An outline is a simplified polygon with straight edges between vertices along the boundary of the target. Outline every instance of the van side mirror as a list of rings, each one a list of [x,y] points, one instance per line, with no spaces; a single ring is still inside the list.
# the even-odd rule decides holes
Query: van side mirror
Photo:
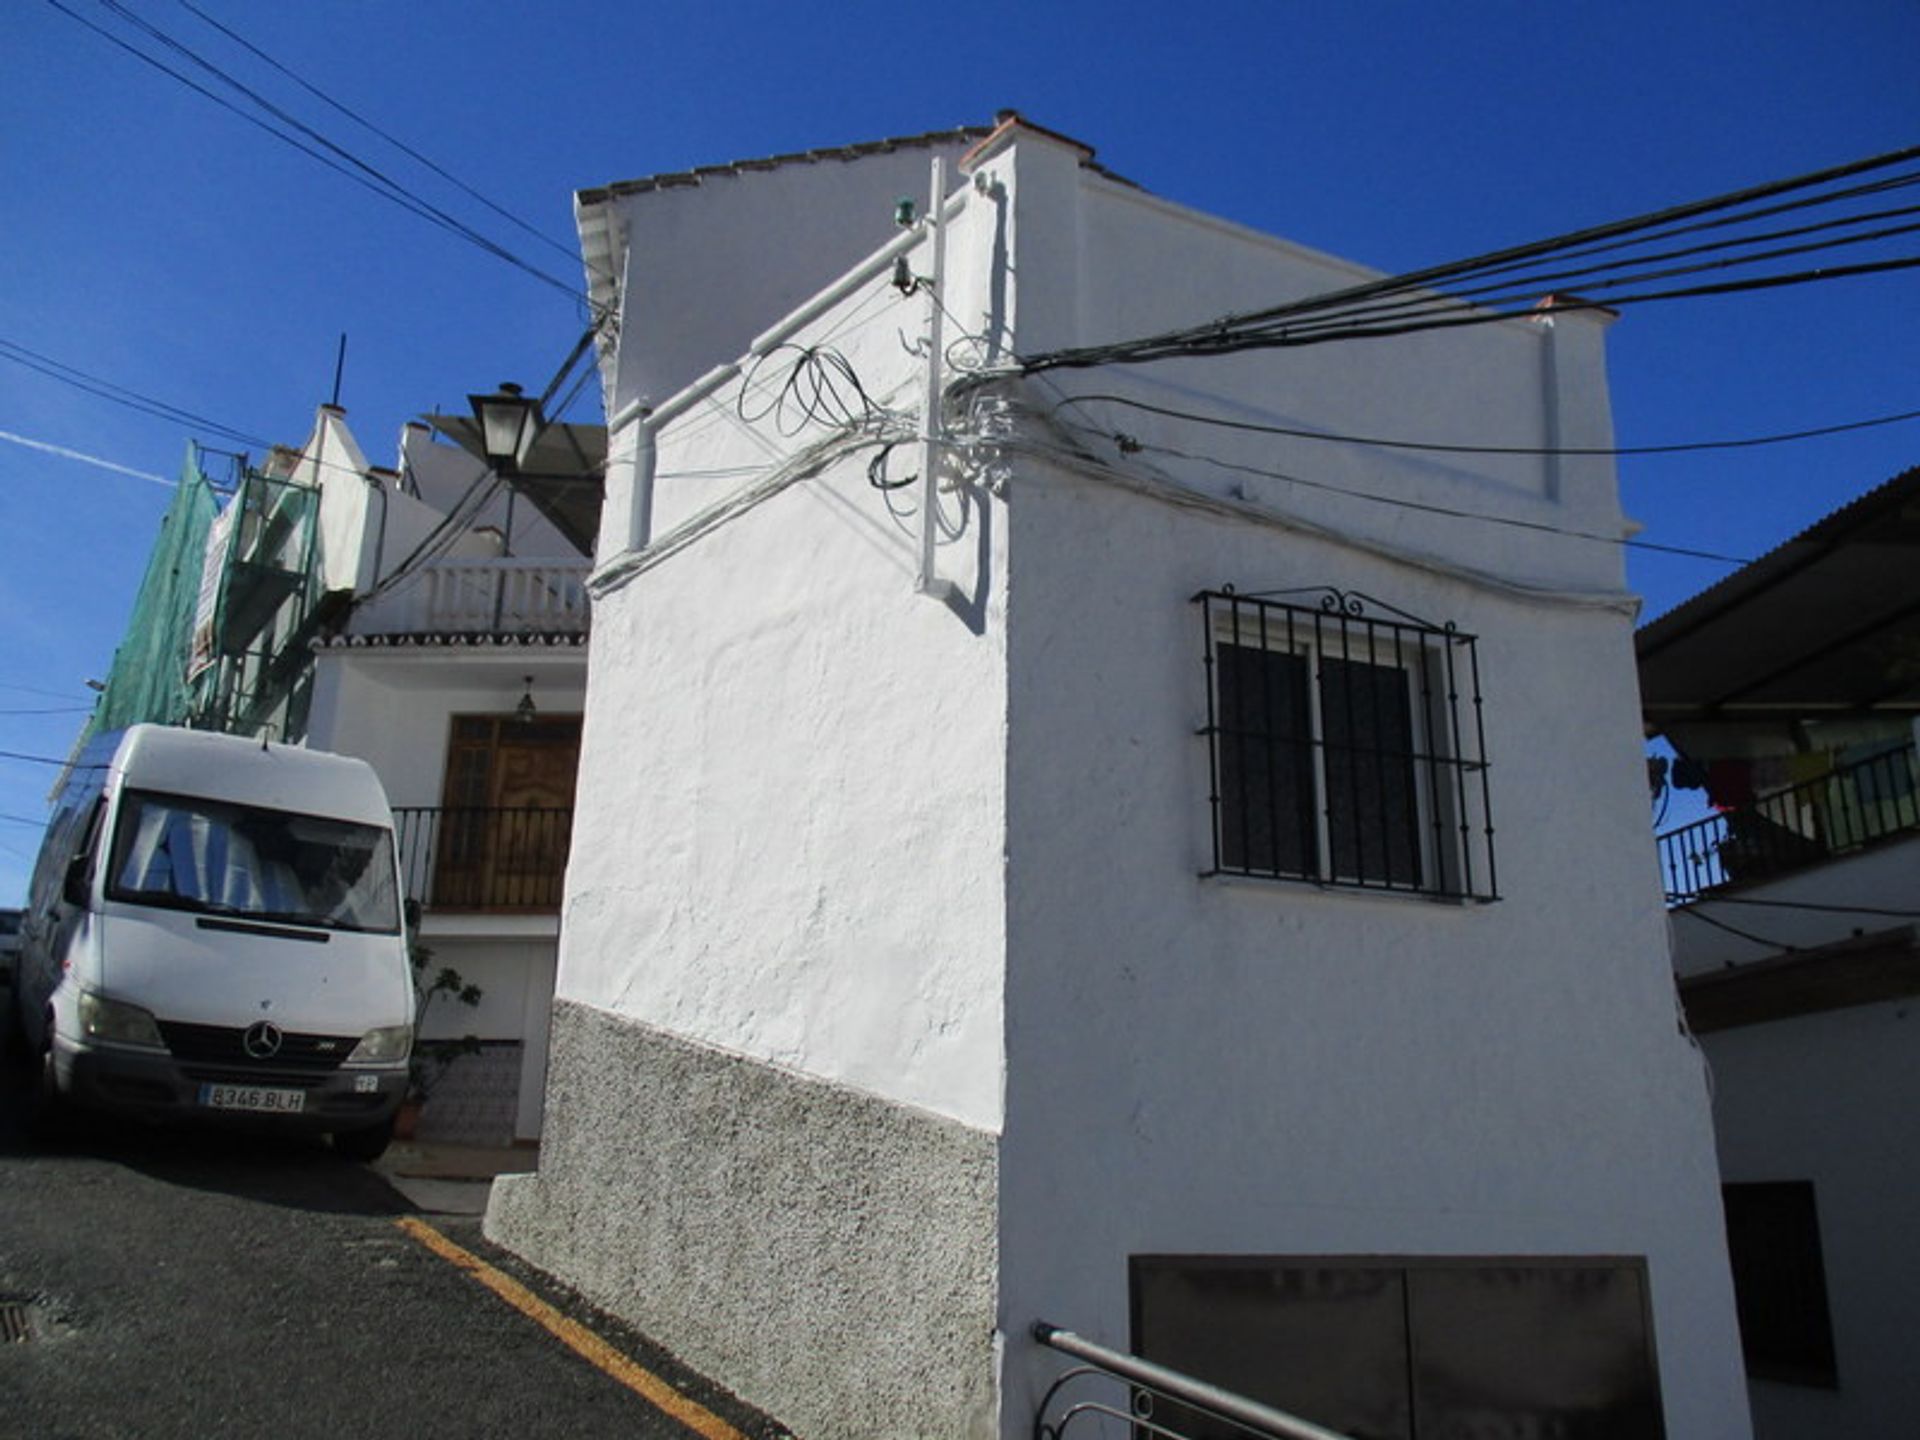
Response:
[[[84,853],[71,859],[63,877],[62,897],[69,904],[85,908],[89,901],[89,857]]]
[[[421,922],[422,912],[421,902],[416,897],[407,897],[403,902],[403,915],[406,928],[410,931],[417,931]]]

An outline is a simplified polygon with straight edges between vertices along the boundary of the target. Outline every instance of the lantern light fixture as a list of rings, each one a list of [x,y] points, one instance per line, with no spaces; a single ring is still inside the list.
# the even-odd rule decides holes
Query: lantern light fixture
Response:
[[[469,395],[469,402],[480,428],[482,445],[488,461],[497,470],[514,470],[522,467],[544,425],[539,402],[524,396],[521,385],[503,381],[493,395]]]

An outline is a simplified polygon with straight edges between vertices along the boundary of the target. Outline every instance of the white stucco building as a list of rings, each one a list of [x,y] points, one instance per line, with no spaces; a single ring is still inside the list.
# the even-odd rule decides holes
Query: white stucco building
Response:
[[[360,542],[375,553],[346,623],[316,643],[307,742],[372,762],[393,804],[408,894],[423,904],[418,939],[431,953],[429,977],[448,966],[483,993],[476,1007],[437,1000],[423,1027],[428,1038],[473,1035],[482,1048],[453,1062],[422,1113],[421,1137],[500,1145],[539,1138],[562,880],[569,852],[588,638],[587,557],[518,489],[420,423],[408,425],[401,438],[400,465],[385,507],[372,506]],[[548,444],[576,460],[566,427],[557,427]]]
[[[487,1230],[807,1436],[1025,1436],[1062,1358],[1031,1338],[1042,1319],[1356,1433],[1432,1436],[1463,1420],[1691,1440],[1747,1435],[1702,1059],[1678,1026],[1640,776],[1629,595],[1615,538],[1628,532],[1606,458],[1442,455],[1271,432],[1601,448],[1611,439],[1599,313],[1583,309],[1384,341],[1020,375],[1020,361],[1355,285],[1363,270],[1148,195],[1095,165],[1087,148],[1009,116],[996,128],[665,177],[581,195],[582,245],[621,324],[602,356],[612,433],[574,851],[567,881],[541,1169],[496,1185]],[[940,224],[894,228],[895,197],[926,194],[933,159],[945,161]]]
[[[445,966],[482,991],[476,1007],[438,999],[423,1024],[429,1040],[473,1035],[481,1045],[449,1066],[420,1120],[423,1137],[501,1144],[538,1138],[562,880],[569,844],[586,660],[588,556],[598,509],[599,427],[552,426],[526,458],[530,472],[505,479],[422,423],[404,428],[394,469],[371,466],[338,406],[321,406],[308,440],[244,467],[197,551],[168,564],[201,580],[143,596],[115,667],[166,672],[174,685],[147,687],[164,709],[113,710],[112,724],[148,719],[289,740],[370,760],[394,805],[407,896],[423,908],[418,938],[432,953],[431,978]],[[441,428],[470,437],[472,420],[438,417]]]
[[[1920,645],[1913,506],[1920,497],[1920,468],[1893,478],[1644,628],[1638,638],[1647,725],[1669,738],[1716,811],[1661,837],[1681,995],[1712,1068],[1715,1123],[1756,1436],[1763,1440],[1895,1440],[1913,1431],[1920,1391],[1911,1353],[1920,1324],[1920,1150],[1912,1143],[1920,1061],[1912,1030],[1920,982],[1920,848],[1920,688],[1910,658]]]

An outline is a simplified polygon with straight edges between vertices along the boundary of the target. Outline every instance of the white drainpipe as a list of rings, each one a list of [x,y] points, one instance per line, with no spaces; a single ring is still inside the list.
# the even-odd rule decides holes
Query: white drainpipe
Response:
[[[916,588],[921,594],[935,590],[938,491],[937,472],[942,436],[943,292],[946,224],[940,206],[945,188],[945,159],[936,155],[931,162],[930,197],[926,213],[932,229],[932,275],[925,280],[930,302],[922,471],[922,517],[920,562]]]

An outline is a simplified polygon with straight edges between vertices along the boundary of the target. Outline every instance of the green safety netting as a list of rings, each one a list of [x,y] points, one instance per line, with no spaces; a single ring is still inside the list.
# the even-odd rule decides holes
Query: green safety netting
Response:
[[[102,692],[81,739],[140,722],[182,724],[189,714],[188,662],[206,562],[208,536],[218,509],[216,493],[201,464],[198,446],[188,445],[176,494],[163,520],[122,641],[117,649]]]

